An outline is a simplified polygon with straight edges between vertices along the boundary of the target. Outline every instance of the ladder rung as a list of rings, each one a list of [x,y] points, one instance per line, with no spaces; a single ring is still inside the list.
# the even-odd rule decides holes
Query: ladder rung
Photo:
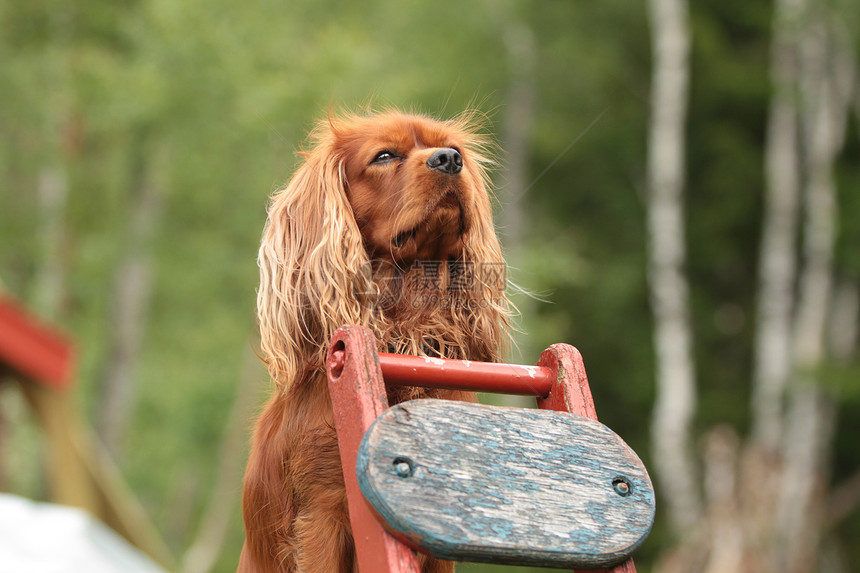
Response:
[[[414,386],[519,395],[546,397],[550,392],[555,376],[552,369],[546,367],[485,362],[404,355],[388,353],[378,353],[379,359],[385,383],[392,386]],[[334,367],[342,367],[344,358],[342,350],[333,350],[331,357]]]
[[[417,386],[545,397],[549,394],[552,386],[554,375],[550,368],[544,367],[447,359],[380,353],[379,357],[383,376],[387,384],[395,386]]]

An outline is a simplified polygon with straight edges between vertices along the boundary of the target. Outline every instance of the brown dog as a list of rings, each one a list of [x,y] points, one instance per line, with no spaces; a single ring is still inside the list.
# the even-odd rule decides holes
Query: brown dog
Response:
[[[379,115],[338,117],[319,124],[312,135],[314,145],[288,185],[272,197],[259,255],[261,282],[257,300],[262,352],[277,389],[257,424],[246,474],[243,507],[247,538],[238,569],[243,572],[349,573],[356,569],[344,484],[324,366],[327,345],[337,327],[355,323],[372,328],[383,351],[485,361],[499,360],[510,308],[504,294],[504,265],[493,225],[483,154],[484,142],[473,127],[474,115],[444,122],[390,111]],[[403,389],[389,391],[390,403],[427,396],[474,401],[474,395],[462,392]],[[422,572],[451,572],[454,564],[422,556]]]

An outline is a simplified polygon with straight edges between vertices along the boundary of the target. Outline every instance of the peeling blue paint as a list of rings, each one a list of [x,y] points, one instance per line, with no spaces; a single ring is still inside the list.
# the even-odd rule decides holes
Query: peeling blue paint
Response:
[[[654,492],[644,466],[622,440],[599,422],[571,414],[540,410],[497,408],[459,402],[420,400],[394,406],[377,419],[363,438],[356,465],[359,486],[370,504],[397,533],[442,558],[565,567],[606,567],[625,559],[646,538],[654,519]],[[399,476],[392,461],[401,456],[413,462],[413,474],[407,477]],[[623,497],[615,493],[612,480],[623,475],[631,485],[631,494]]]

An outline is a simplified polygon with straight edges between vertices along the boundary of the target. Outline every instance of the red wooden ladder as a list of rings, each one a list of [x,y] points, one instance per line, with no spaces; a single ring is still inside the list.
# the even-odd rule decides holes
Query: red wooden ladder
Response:
[[[401,531],[379,519],[385,512],[370,506],[360,488],[355,466],[360,449],[369,447],[361,442],[371,425],[388,410],[386,386],[419,386],[536,396],[539,409],[573,413],[579,416],[546,414],[557,418],[552,424],[561,422],[577,424],[575,430],[588,425],[587,432],[604,432],[621,443],[622,453],[612,455],[633,459],[644,476],[635,481],[645,522],[634,548],[645,538],[653,520],[653,489],[642,464],[618,437],[596,422],[596,412],[581,356],[574,347],[564,344],[555,344],[542,353],[537,367],[426,358],[377,353],[375,338],[367,328],[347,325],[336,333],[331,343],[327,359],[327,372],[348,498],[349,510],[359,567],[361,573],[419,573],[418,561],[412,547],[445,558],[458,558],[447,553],[440,555],[421,542],[420,536]],[[627,553],[620,557],[623,562],[605,570],[614,573],[635,573],[635,566]],[[628,495],[629,483],[614,483],[618,495]],[[465,408],[489,408],[485,406],[447,402]],[[544,415],[534,410],[520,410],[525,413],[509,415]],[[583,563],[590,568],[603,562],[588,559]],[[507,559],[499,558],[499,562],[515,563],[508,554]],[[475,560],[492,561],[496,559],[483,557]],[[421,400],[405,404],[419,404],[429,401]],[[560,566],[548,560],[546,566]],[[546,448],[542,446],[533,450],[538,453]],[[530,561],[534,566],[545,563]],[[500,412],[514,409],[498,408]],[[511,423],[503,421],[501,428]],[[583,567],[578,560],[575,567]]]

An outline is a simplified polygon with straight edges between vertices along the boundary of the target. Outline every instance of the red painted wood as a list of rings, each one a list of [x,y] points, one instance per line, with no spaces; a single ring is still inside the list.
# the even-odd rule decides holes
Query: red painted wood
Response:
[[[565,344],[556,344],[551,346],[541,354],[538,366],[549,368],[553,373],[554,380],[549,395],[544,398],[537,398],[537,404],[539,408],[560,411],[565,411],[588,417],[597,420],[597,414],[581,355],[575,347]],[[636,573],[636,569],[632,558],[610,569],[598,570],[597,573]]]
[[[360,492],[354,470],[357,451],[363,434],[375,419],[388,407],[385,385],[405,385],[518,394],[536,396],[539,408],[571,412],[597,420],[596,410],[581,355],[572,345],[557,344],[544,351],[536,367],[424,358],[375,352],[375,340],[368,328],[348,326],[338,331],[332,341],[327,360],[329,387],[333,402],[341,456],[348,495],[350,515],[361,572],[418,573],[418,563],[414,552],[391,536],[380,523]],[[631,559],[603,573],[636,573],[635,565]]]
[[[66,388],[71,381],[74,364],[74,352],[70,342],[49,328],[39,323],[16,303],[8,299],[0,297],[0,364],[8,365],[12,370],[30,379],[58,389]]]
[[[370,330],[358,326],[347,326],[337,331],[330,345],[327,360],[328,386],[332,398],[336,430],[348,497],[348,505],[360,573],[418,573],[419,565],[415,553],[390,535],[378,520],[360,492],[355,471],[357,451],[362,437],[373,421],[387,409],[388,405],[384,382],[375,349],[376,342]]]
[[[581,355],[575,347],[565,344],[556,344],[551,346],[541,354],[538,366],[549,368],[555,375],[549,395],[544,398],[538,398],[537,402],[538,408],[560,411],[566,411],[585,416],[597,420],[597,414]]]

